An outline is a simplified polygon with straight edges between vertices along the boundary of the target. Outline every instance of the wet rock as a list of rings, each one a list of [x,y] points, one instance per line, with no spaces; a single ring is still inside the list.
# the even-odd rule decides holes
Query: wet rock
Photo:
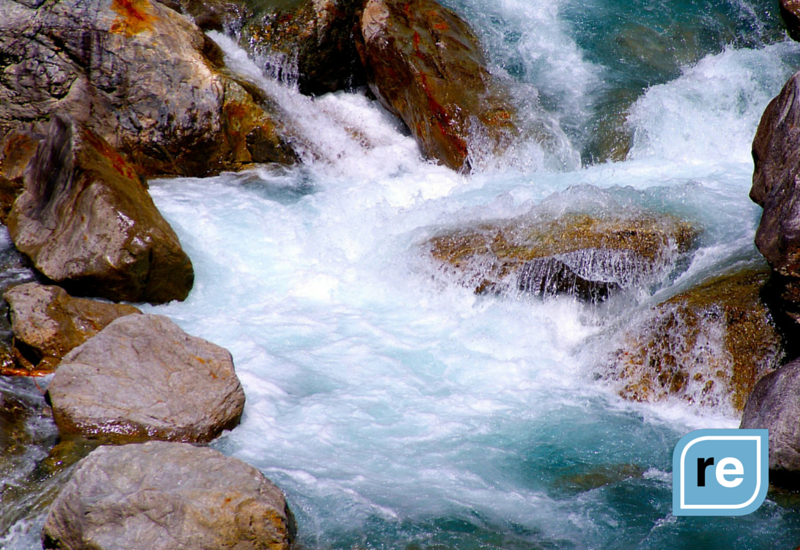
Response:
[[[284,135],[285,127],[272,107],[253,96],[247,86],[223,70],[221,51],[190,19],[152,0],[62,0],[30,8],[16,2],[2,2],[0,10],[0,137],[17,124],[44,120],[55,113],[71,114],[116,148],[145,175],[203,176],[265,162],[293,163],[295,156]],[[268,141],[272,146],[255,148],[250,144]]]
[[[305,0],[298,5],[276,10],[261,17],[256,17],[242,28],[243,41],[254,54],[267,61],[267,70],[276,76],[296,83],[303,94],[316,95],[353,88],[365,83],[365,77],[355,44],[355,34],[357,30],[357,11],[361,3],[353,0]]]
[[[800,0],[780,0],[780,14],[786,26],[788,32],[791,38],[796,41],[800,41]]]
[[[22,192],[24,185],[24,174],[29,162],[33,157],[39,144],[45,137],[38,125],[30,125],[26,126],[20,125],[6,133],[0,142],[0,223],[5,224],[9,213],[15,201]]]
[[[790,484],[800,489],[800,422],[800,360],[795,360],[760,379],[747,400],[742,417],[740,429],[769,429],[769,457],[770,483],[778,485]]]
[[[780,93],[767,107],[760,122],[752,147],[755,168],[750,198],[764,209],[756,235],[756,246],[769,263],[776,275],[776,283],[781,287],[778,292],[790,315],[800,321],[800,200],[800,184],[797,177],[800,172],[800,132],[796,131],[800,123],[800,102],[797,97],[800,90],[800,73],[796,73],[786,84]]]
[[[238,424],[244,407],[245,397],[235,372],[230,354],[224,349],[204,340],[188,335],[166,317],[155,315],[130,315],[115,320],[95,336],[64,357],[49,387],[55,422],[62,434],[81,434],[113,442],[141,441],[151,439],[193,442],[206,442]]]
[[[507,148],[518,135],[515,124],[516,112],[502,83],[489,72],[480,43],[470,27],[456,13],[432,0],[367,0],[361,14],[358,41],[359,54],[366,71],[368,85],[383,106],[400,118],[409,128],[426,156],[456,170],[468,170],[471,164],[470,155],[479,150],[499,152]]]
[[[122,316],[141,313],[139,309],[129,305],[108,303],[72,297],[60,287],[29,283],[14,287],[2,296],[8,303],[14,337],[13,351],[16,364],[25,369],[45,372],[54,371],[64,355],[96,334],[115,319]]]
[[[677,256],[689,250],[697,235],[697,229],[690,224],[669,216],[611,217],[598,217],[582,214],[568,214],[557,218],[525,218],[493,223],[485,223],[472,228],[442,234],[429,240],[430,252],[445,272],[453,274],[463,284],[475,288],[476,292],[500,292],[511,289],[542,295],[569,294],[590,300],[599,300],[616,291],[656,281],[672,267]]]
[[[623,346],[614,353],[611,369],[607,376],[623,385],[620,394],[626,399],[652,402],[674,397],[709,407],[728,406],[740,412],[756,382],[778,366],[783,354],[781,336],[773,324],[769,310],[759,295],[770,275],[765,271],[750,270],[721,276],[699,285],[656,306],[623,337]]]
[[[282,492],[256,469],[237,459],[225,456],[216,450],[177,443],[151,442],[145,444],[98,448],[82,461],[51,508],[44,525],[42,537],[44,548],[77,549],[145,548],[155,550],[246,548],[270,550],[288,550],[295,534],[294,520]]]
[[[185,299],[193,284],[193,269],[174,232],[158,211],[148,193],[146,185],[127,162],[101,138],[86,128],[65,118],[54,117],[46,139],[39,147],[25,178],[25,191],[17,200],[8,218],[8,229],[17,249],[29,258],[37,270],[53,281],[58,282],[77,295],[94,295],[117,301],[144,301],[156,303]]]

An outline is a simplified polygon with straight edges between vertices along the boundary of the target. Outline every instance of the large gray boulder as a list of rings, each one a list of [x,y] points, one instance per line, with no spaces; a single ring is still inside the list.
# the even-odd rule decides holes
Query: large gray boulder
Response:
[[[132,167],[106,142],[89,129],[69,119],[56,116],[52,121],[46,138],[39,146],[25,175],[25,190],[16,201],[7,221],[10,236],[18,250],[28,257],[36,268],[48,278],[65,286],[74,294],[104,297],[116,301],[144,301],[156,303],[185,299],[192,287],[194,276],[191,261],[182,249],[177,236],[153,203],[146,186]]]
[[[48,389],[55,421],[62,434],[80,434],[114,442],[127,442],[154,439],[189,442],[206,442],[238,424],[244,407],[245,397],[228,351],[214,344],[187,334],[166,317],[155,315],[131,315],[117,319],[96,335],[64,357]]]
[[[34,283],[26,283],[12,288],[2,296],[8,302],[13,334],[13,353],[15,360],[20,367],[41,373],[54,370],[64,355],[96,334],[114,320],[122,316],[142,313],[138,308],[125,304],[115,304],[80,298],[73,298],[59,286],[47,286]]]
[[[152,0],[62,0],[53,2],[4,0],[0,4],[0,137],[18,124],[44,120],[56,113],[69,114],[88,126],[129,159],[145,175],[203,176],[262,162],[291,163],[296,158],[286,138],[282,119],[259,90],[226,72],[221,51],[190,19]]]
[[[764,210],[756,235],[755,243],[778,277],[780,297],[788,307],[790,315],[797,318],[800,309],[800,199],[800,124],[800,73],[796,73],[786,84],[780,93],[767,107],[760,122],[752,147],[755,168],[750,196],[753,201],[762,206]]]
[[[78,550],[144,549],[151,550],[218,550],[226,549],[249,550],[288,550],[295,534],[294,519],[281,491],[256,469],[237,459],[224,456],[216,450],[177,443],[150,442],[141,445],[107,446],[98,448],[82,461],[52,506],[43,528],[43,545],[45,549]]]
[[[763,377],[756,385],[746,403],[740,425],[740,429],[769,429],[769,466],[771,483],[784,484],[788,482],[796,486],[800,480],[800,360],[796,360]]]

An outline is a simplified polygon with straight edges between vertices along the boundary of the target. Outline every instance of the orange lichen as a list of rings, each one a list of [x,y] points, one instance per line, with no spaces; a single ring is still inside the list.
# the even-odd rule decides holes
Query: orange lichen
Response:
[[[111,29],[112,33],[128,36],[132,36],[151,29],[156,17],[149,12],[149,2],[146,0],[113,0],[111,7],[118,15],[112,24]]]

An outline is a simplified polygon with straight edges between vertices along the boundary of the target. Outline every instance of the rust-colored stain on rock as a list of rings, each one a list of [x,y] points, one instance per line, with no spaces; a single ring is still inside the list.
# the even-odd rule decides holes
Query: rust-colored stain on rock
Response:
[[[127,36],[132,36],[151,29],[156,17],[149,12],[149,0],[113,0],[111,9],[119,15],[113,23],[111,27],[111,33],[120,34]]]

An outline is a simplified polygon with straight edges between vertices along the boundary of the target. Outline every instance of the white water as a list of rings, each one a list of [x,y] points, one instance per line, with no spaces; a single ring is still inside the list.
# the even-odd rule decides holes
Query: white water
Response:
[[[760,210],[747,198],[752,170],[748,148],[760,115],[800,59],[800,47],[784,42],[757,50],[727,50],[684,69],[682,78],[650,89],[631,109],[636,142],[629,161],[564,172],[552,171],[542,150],[534,161],[463,177],[424,160],[401,126],[364,95],[338,93],[312,100],[268,79],[225,37],[214,35],[228,54],[228,64],[266,88],[277,100],[306,146],[302,166],[210,178],[150,182],[153,199],[178,233],[196,268],[196,285],[187,301],[146,309],[170,316],[189,332],[230,349],[248,399],[242,424],[213,445],[254,465],[284,489],[298,519],[302,543],[313,548],[398,547],[439,543],[464,548],[544,545],[561,548],[667,548],[686,538],[686,524],[671,516],[671,452],[680,435],[696,427],[736,427],[736,417],[675,402],[646,406],[622,402],[610,385],[595,379],[603,364],[592,352],[595,341],[612,341],[630,315],[732,264],[758,262],[752,241]],[[514,217],[537,209],[555,212],[639,208],[672,213],[704,226],[700,246],[673,284],[635,302],[592,309],[567,298],[540,300],[481,297],[438,276],[420,245],[439,230],[481,220]],[[548,93],[569,92],[564,101],[573,120],[584,119],[582,97],[603,71],[585,61],[557,17],[557,5],[545,2],[522,5],[510,0],[497,8],[521,28],[539,28],[516,43],[532,74],[553,75]],[[711,524],[691,523],[698,532],[758,548],[790,521],[770,502],[763,513],[741,521],[726,535]],[[578,494],[559,489],[563,476],[632,463],[646,472],[640,478]],[[35,548],[41,517],[0,541],[9,548]]]

